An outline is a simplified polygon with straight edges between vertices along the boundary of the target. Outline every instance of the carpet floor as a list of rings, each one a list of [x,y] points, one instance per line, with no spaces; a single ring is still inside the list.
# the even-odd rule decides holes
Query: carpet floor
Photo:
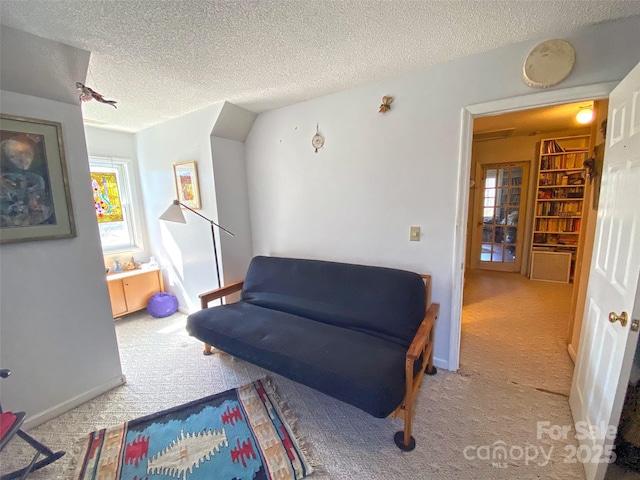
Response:
[[[566,341],[572,284],[533,281],[519,274],[476,270],[469,270],[466,275],[466,284],[464,289],[460,373],[504,381],[569,396],[574,365],[567,351]]]
[[[393,434],[402,428],[402,421],[376,418],[313,390],[224,354],[202,356],[202,344],[186,335],[185,316],[179,313],[164,319],[155,319],[142,313],[132,314],[115,322],[126,384],[34,429],[30,433],[55,449],[71,450],[74,439],[89,432],[239,386],[268,374],[297,417],[297,433],[307,440],[323,470],[313,474],[312,479],[358,480],[427,479],[463,480],[536,479],[584,479],[582,464],[567,462],[567,452],[577,444],[572,437],[556,440],[537,433],[537,422],[547,422],[551,425],[572,425],[567,395],[573,368],[564,342],[571,287],[532,281],[514,274],[469,272],[465,289],[460,372],[441,371],[435,376],[425,378],[417,402],[414,431],[417,446],[413,452],[403,453],[393,444]],[[68,454],[59,461],[33,474],[30,479],[64,479],[72,456]],[[0,471],[6,472],[30,451],[15,441],[0,455]],[[507,455],[498,456],[501,446]]]

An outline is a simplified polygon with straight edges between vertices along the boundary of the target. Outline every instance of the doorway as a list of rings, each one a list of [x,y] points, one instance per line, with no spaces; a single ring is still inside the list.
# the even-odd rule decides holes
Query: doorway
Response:
[[[467,106],[462,110],[461,133],[456,222],[456,231],[454,245],[453,291],[451,301],[450,339],[447,366],[449,370],[456,371],[460,365],[460,356],[463,289],[465,282],[465,272],[468,268],[469,255],[467,237],[472,233],[468,206],[474,184],[473,179],[470,180],[472,169],[471,161],[474,118],[496,115],[570,102],[588,101],[594,99],[607,99],[617,82],[608,82],[599,84],[547,91]],[[525,231],[525,240],[528,236]]]
[[[592,102],[580,102],[475,119],[468,215],[470,219],[467,250],[469,254],[462,309],[461,371],[511,382],[567,397],[570,390],[573,367],[566,346],[574,283],[543,282],[529,279],[530,261],[533,251],[539,249],[532,241],[539,228],[532,228],[541,203],[538,181],[549,168],[541,166],[542,148],[550,138],[590,137],[592,127],[578,124],[575,117],[583,106],[593,107]],[[563,193],[571,189],[558,182],[556,190]],[[585,191],[583,178],[576,190]]]
[[[601,98],[605,95],[597,95],[598,92],[604,93],[611,92],[613,85],[608,84],[603,84],[603,85],[558,91],[556,95],[550,93],[537,95],[538,99],[531,102],[523,97],[516,99],[494,102],[483,105],[478,105],[466,108],[463,117],[463,141],[462,146],[460,186],[459,193],[464,191],[466,188],[464,174],[469,171],[469,170],[464,167],[469,167],[469,156],[471,144],[465,145],[464,138],[470,139],[471,124],[473,124],[472,115],[477,114],[503,111],[507,109],[516,107],[520,108],[527,106],[538,104],[547,103],[553,103],[547,100],[560,98],[565,99],[571,98],[576,99],[585,98],[585,92],[590,91],[596,94],[594,97]],[[624,90],[620,87],[613,93],[616,103],[611,112],[613,120],[619,120],[626,117],[623,115],[631,109],[623,107],[627,107],[630,101],[633,103],[637,100],[638,70],[636,67],[635,72],[635,77],[630,76],[625,79],[624,83],[626,90]],[[603,189],[607,192],[604,199],[604,207],[601,202],[601,205],[599,209],[596,205],[593,209],[598,211],[598,217],[600,217],[600,213],[606,214],[611,198],[624,198],[620,195],[616,196],[618,191],[611,187],[610,179],[611,171],[616,171],[614,166],[614,170],[607,169],[603,183]],[[462,258],[463,246],[463,236],[458,236],[456,246],[456,259]],[[616,132],[620,129],[620,125],[627,125],[621,121],[618,121],[618,130],[614,128],[612,129],[613,135],[612,140],[607,139],[608,146],[612,146],[614,144],[613,139],[623,138],[622,135],[618,137]],[[582,272],[582,276],[584,276],[585,283],[593,278],[592,272],[600,273],[594,266],[590,269],[587,268],[587,273]],[[639,294],[636,290],[635,300],[636,298],[636,305],[629,307],[627,303],[625,305],[627,309],[632,308],[635,316],[640,310],[637,309]],[[629,85],[634,85],[636,91],[634,99],[630,100],[629,93]],[[607,372],[612,373],[615,378],[618,378],[619,370],[618,366],[613,367],[615,371],[611,372],[611,368],[609,365]],[[458,304],[458,300],[462,297],[458,295],[458,288],[455,288],[454,297],[454,307]],[[593,332],[590,327],[586,332],[582,332],[586,335],[585,340],[585,345],[589,345],[586,341],[590,339],[588,334]],[[452,342],[452,354],[459,353],[454,342]],[[597,471],[604,476],[604,469],[606,469],[606,464],[603,468],[602,464]],[[631,358],[628,354],[625,358],[626,368],[629,366],[630,358]],[[461,207],[458,210],[458,218],[464,218],[464,212],[461,212]],[[637,334],[634,340],[630,335],[631,346],[635,346],[635,342],[637,341]],[[614,412],[608,412],[612,415],[611,419],[617,418],[614,404]],[[620,394],[616,394],[616,402],[622,402],[620,399]],[[462,284],[462,275],[458,276],[456,273],[456,280],[459,279]],[[577,398],[572,389],[572,401]],[[629,131],[631,136],[635,133],[632,127]],[[624,211],[626,216],[630,211],[627,207]],[[464,265],[461,263],[461,273],[464,273]],[[579,376],[576,380],[579,384],[581,377],[583,380],[583,376]],[[463,192],[460,196],[463,200],[466,196]],[[583,359],[579,365],[583,367],[585,366]],[[620,389],[625,386],[621,383],[619,386],[618,393]],[[610,317],[614,314],[609,314],[609,321],[613,322]],[[598,391],[596,388],[596,395],[603,390],[601,389]],[[600,233],[601,227],[599,223],[598,230]],[[605,446],[610,447],[610,441]],[[618,175],[621,178],[629,178],[627,177]],[[624,370],[622,370],[622,374],[624,379]],[[631,125],[634,125],[633,120],[631,120]],[[600,234],[597,238],[603,238]],[[581,350],[588,350],[586,348],[581,348]],[[583,374],[583,368],[579,371]],[[588,396],[584,398],[592,398],[592,396]],[[578,415],[581,419],[584,415]],[[635,266],[637,273],[637,262]],[[633,140],[637,142],[637,137]],[[610,311],[610,307],[605,309]],[[633,350],[628,353],[633,354]],[[617,382],[614,378],[613,383]],[[626,167],[629,165],[625,164],[623,165]],[[578,314],[576,318],[581,317]],[[455,328],[452,329],[455,334]],[[635,112],[635,108],[631,111]],[[631,153],[634,149],[630,149]],[[464,233],[464,229],[462,229],[462,233]],[[604,414],[608,414],[606,410]],[[586,421],[590,421],[589,417]],[[614,479],[618,477],[610,477]],[[605,189],[604,185],[608,186]],[[607,223],[603,228],[606,228]],[[605,358],[609,358],[607,355]],[[581,447],[583,446],[581,441]],[[601,441],[598,445],[601,445]],[[599,262],[600,257],[598,257]],[[454,309],[454,314],[456,313]]]
[[[524,235],[519,225],[519,219],[524,217],[524,208],[526,204],[529,166],[525,161],[517,163],[502,163],[478,164],[476,178],[480,178],[480,184],[476,190],[473,212],[468,212],[473,218],[474,229],[471,236],[472,268],[498,271],[513,272],[519,271],[521,267]]]

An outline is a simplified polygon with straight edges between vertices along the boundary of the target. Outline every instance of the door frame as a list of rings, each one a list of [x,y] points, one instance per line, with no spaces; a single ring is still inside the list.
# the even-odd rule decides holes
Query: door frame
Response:
[[[459,148],[458,171],[458,184],[454,246],[454,256],[452,264],[453,291],[452,295],[450,333],[449,357],[448,362],[449,370],[458,371],[460,360],[460,348],[464,279],[469,197],[469,180],[471,172],[471,157],[473,134],[473,122],[475,117],[487,116],[561,104],[608,98],[610,93],[619,82],[607,82],[596,84],[548,91],[471,105],[462,108],[461,115],[461,131]]]

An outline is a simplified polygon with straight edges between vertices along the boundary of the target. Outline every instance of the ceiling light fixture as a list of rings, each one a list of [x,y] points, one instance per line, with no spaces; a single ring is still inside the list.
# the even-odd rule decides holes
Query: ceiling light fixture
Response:
[[[594,117],[594,113],[592,108],[590,107],[582,107],[577,114],[576,117],[577,122],[581,124],[590,124]]]

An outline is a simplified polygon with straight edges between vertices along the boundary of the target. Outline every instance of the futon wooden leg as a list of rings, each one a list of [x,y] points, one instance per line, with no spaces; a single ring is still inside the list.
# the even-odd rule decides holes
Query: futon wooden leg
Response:
[[[431,348],[431,352],[428,359],[427,366],[424,373],[431,376],[437,374],[437,370],[435,366],[433,366],[433,348]],[[433,341],[433,329],[430,333],[429,342],[432,343]]]
[[[433,364],[433,353],[428,360],[427,366],[424,373],[431,376],[436,374],[437,373],[437,369]]]
[[[205,355],[210,355],[213,353],[212,350],[212,346],[208,344],[205,343],[205,347],[203,353]]]
[[[414,361],[407,358],[405,362],[406,386],[403,417],[404,423],[404,431],[395,432],[394,441],[399,448],[404,451],[412,451],[415,447],[415,439],[411,436],[412,424],[412,410],[414,399],[414,384],[413,375]]]
[[[398,431],[394,436],[394,441],[397,447],[404,451],[410,451],[414,450],[416,445],[414,437],[411,434],[411,425],[405,418],[405,424],[404,431]],[[408,438],[408,440],[405,439]]]
[[[411,405],[407,405],[406,415],[404,421],[404,430],[403,443],[405,447],[410,447],[412,440],[415,447],[415,440],[411,437],[412,427],[412,410]]]

